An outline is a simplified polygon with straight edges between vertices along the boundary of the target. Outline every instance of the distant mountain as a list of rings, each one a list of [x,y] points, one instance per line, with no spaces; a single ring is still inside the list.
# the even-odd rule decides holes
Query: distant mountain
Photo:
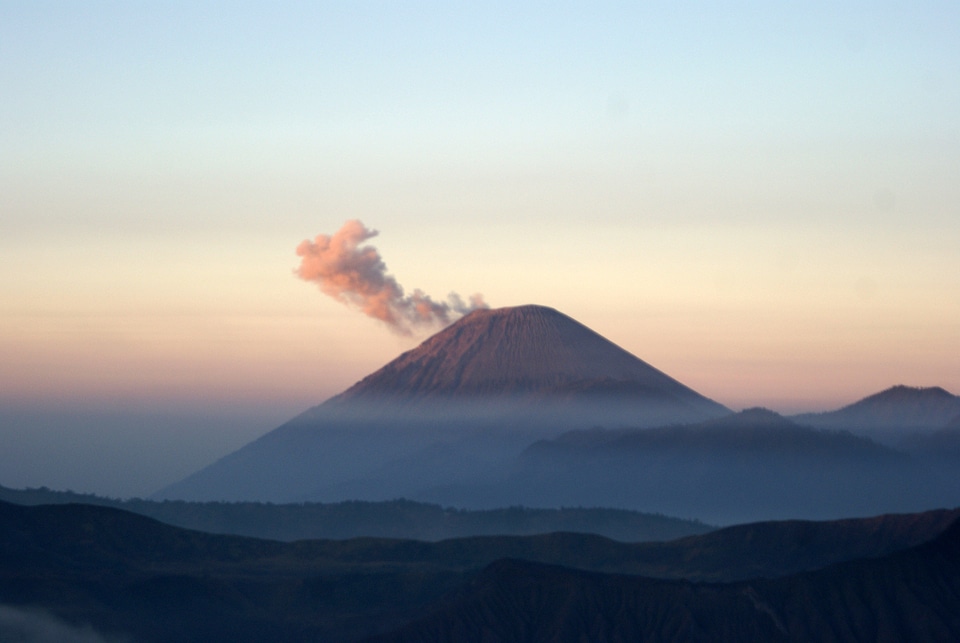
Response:
[[[385,500],[400,497],[419,498],[421,493],[438,485],[469,485],[499,473],[508,461],[532,441],[570,429],[601,424],[608,426],[649,426],[666,423],[698,421],[727,414],[728,410],[661,372],[572,319],[551,308],[532,306],[474,311],[338,395],[195,474],[159,492],[156,497],[198,500],[334,501],[348,499]],[[454,498],[450,504],[470,507],[476,498]]]
[[[923,459],[942,471],[943,475],[953,480],[960,494],[960,416],[947,423],[943,428],[931,431],[918,431],[906,436],[900,440],[900,444],[904,449],[918,457]]]
[[[898,385],[831,412],[802,414],[791,418],[799,423],[820,428],[835,428],[861,432],[888,433],[893,430],[904,436],[912,431],[939,429],[960,415],[960,398],[939,387],[922,388]]]
[[[702,423],[646,429],[594,430],[568,432],[551,440],[540,441],[527,449],[526,454],[539,454],[551,451],[562,453],[582,455],[586,453],[620,455],[657,450],[676,452],[681,450],[737,454],[746,457],[757,454],[768,456],[779,455],[791,458],[810,457],[842,457],[879,458],[893,461],[902,459],[902,455],[869,439],[841,431],[825,431],[802,426],[770,410],[754,408]]]
[[[460,510],[433,504],[401,500],[377,502],[347,501],[332,503],[290,503],[153,501],[138,499],[119,500],[92,495],[39,489],[11,489],[0,486],[0,501],[26,505],[81,503],[122,509],[153,518],[174,526],[221,534],[228,534],[287,541],[307,539],[339,539],[363,537],[400,538],[434,541],[451,538],[484,535],[531,535],[558,531],[595,534],[622,541],[666,540],[707,532],[714,528],[698,521],[677,519],[663,515],[604,508],[573,508],[539,509],[516,506],[479,511]]]
[[[406,637],[441,619],[467,619],[495,640],[624,640],[610,636],[648,613],[662,616],[643,620],[649,638],[630,637],[625,640],[678,639],[676,615],[694,611],[702,639],[715,640],[772,611],[788,632],[824,622],[836,629],[804,630],[799,640],[827,640],[858,627],[901,628],[886,640],[949,640],[949,636],[917,636],[921,621],[931,632],[943,634],[943,615],[958,612],[956,530],[957,510],[824,523],[791,522],[744,525],[671,542],[627,544],[585,534],[554,534],[524,537],[482,537],[430,543],[389,539],[318,540],[285,543],[183,530],[117,509],[77,504],[26,507],[0,502],[0,604],[6,612],[39,619],[45,614],[84,629],[93,641],[92,629],[108,640],[174,643],[192,641],[356,641],[410,624]],[[525,638],[515,630],[519,610],[534,635]],[[666,579],[712,579],[712,584],[645,579],[636,573]],[[461,640],[444,629],[434,629],[438,640]],[[548,635],[559,619],[565,637]],[[751,612],[735,601],[745,597]]]
[[[888,389],[833,412],[795,416],[795,420],[814,426],[846,430],[884,442],[910,454],[925,467],[930,475],[936,475],[942,482],[940,488],[949,490],[950,497],[960,497],[960,398],[939,387],[919,388],[900,385]]]
[[[504,493],[518,494],[520,503],[536,506],[603,504],[697,518],[715,524],[791,518],[826,519],[900,511],[916,511],[960,503],[960,489],[947,477],[904,452],[847,432],[807,428],[765,409],[750,410],[697,424],[645,429],[598,429],[574,431],[531,445],[516,462],[516,468],[503,484]],[[499,487],[491,484],[486,496],[496,500]]]

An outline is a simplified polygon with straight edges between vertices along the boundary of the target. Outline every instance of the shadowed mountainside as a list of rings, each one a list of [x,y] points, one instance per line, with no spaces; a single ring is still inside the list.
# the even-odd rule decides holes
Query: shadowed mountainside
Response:
[[[802,414],[790,418],[799,423],[819,428],[840,429],[894,440],[916,431],[928,431],[942,428],[950,421],[960,416],[960,398],[939,387],[913,387],[897,385],[834,411]]]
[[[942,479],[951,484],[955,497],[960,497],[960,417],[953,420],[941,429],[927,432],[916,432],[900,440],[900,444],[902,448],[913,455],[939,474]]]
[[[926,606],[916,614],[938,628],[942,605],[956,604],[956,543],[936,560],[937,575],[929,576],[930,559],[909,549],[939,536],[959,513],[943,511],[831,523],[781,523],[746,525],[667,543],[622,544],[594,536],[572,534],[459,539],[435,543],[377,539],[285,543],[230,536],[218,536],[175,528],[125,511],[87,505],[19,506],[0,502],[0,603],[22,609],[43,610],[73,625],[89,624],[104,635],[141,641],[351,641],[399,627],[430,614],[443,613],[456,620],[467,614],[484,614],[478,625],[503,633],[501,640],[526,640],[515,629],[514,611],[535,608],[524,620],[540,633],[545,619],[569,618],[561,624],[597,641],[631,623],[653,604],[666,616],[659,636],[670,637],[675,610],[702,609],[683,601],[695,597],[714,617],[697,621],[717,632],[740,627],[741,607],[712,602],[716,595],[740,595],[751,586],[790,629],[786,606],[809,591],[816,601],[802,609],[828,623],[859,619],[861,612],[844,612],[850,603],[824,601],[834,586],[787,575],[855,558],[881,556],[862,564],[873,571],[851,574],[823,570],[840,591],[857,591],[866,602],[888,595],[891,582],[906,588]],[[716,586],[574,571],[570,568],[651,574],[666,578],[711,578],[729,580],[766,576],[778,581],[751,580],[747,586]],[[607,629],[583,629],[573,619],[586,614],[603,616]],[[908,565],[888,566],[898,550],[914,556]],[[457,640],[451,629],[443,624],[439,640]],[[926,597],[931,588],[948,592],[936,600]],[[643,588],[643,606],[634,602],[637,585]],[[904,619],[898,602],[892,618]],[[537,562],[498,562],[505,557]],[[503,596],[491,604],[488,596]]]
[[[942,464],[952,464],[954,473],[960,473],[960,431],[960,418],[956,418],[945,427],[928,433],[917,433],[907,437],[901,443],[903,447],[909,451],[923,456],[931,460],[938,461]]]
[[[694,425],[650,429],[582,430],[537,442],[525,451],[505,485],[506,493],[520,493],[520,502],[535,506],[554,506],[558,503],[593,504],[643,509],[686,517],[694,516],[715,524],[790,518],[825,519],[899,511],[917,511],[960,503],[960,495],[950,478],[905,453],[847,432],[821,430],[800,426],[768,410],[754,409]],[[496,498],[495,488],[487,491],[488,496]]]
[[[474,311],[343,392],[182,481],[159,492],[155,497],[191,500],[335,501],[348,499],[383,500],[399,497],[418,498],[420,493],[437,485],[466,485],[498,475],[519,452],[536,439],[595,424],[640,426],[704,420],[729,411],[671,378],[572,319],[552,309],[540,306]],[[450,502],[459,506],[477,506],[471,498]]]
[[[960,524],[956,523],[932,542],[878,559],[850,561],[817,571],[769,580],[760,579],[726,585],[696,584],[619,575],[605,575],[515,560],[498,561],[487,568],[434,613],[390,634],[370,639],[384,643],[499,641],[661,641],[666,640],[757,641],[947,641],[960,639]]]
[[[943,481],[940,488],[949,489],[950,497],[960,497],[960,398],[939,387],[913,387],[897,385],[835,411],[794,416],[793,420],[816,427],[845,430],[872,438],[911,454],[914,458]]]

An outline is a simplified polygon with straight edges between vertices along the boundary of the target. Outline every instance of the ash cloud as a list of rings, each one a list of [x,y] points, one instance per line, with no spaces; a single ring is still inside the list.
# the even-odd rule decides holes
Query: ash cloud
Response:
[[[386,323],[393,331],[409,336],[415,327],[444,326],[472,310],[488,307],[481,294],[473,294],[466,302],[457,293],[450,293],[445,301],[436,301],[417,288],[407,295],[395,278],[387,273],[386,265],[375,247],[361,244],[377,235],[378,231],[367,228],[360,220],[349,220],[333,235],[319,234],[313,241],[305,240],[298,245],[296,252],[302,259],[295,273],[303,280],[316,283],[322,292],[347,305],[355,307],[365,314]]]

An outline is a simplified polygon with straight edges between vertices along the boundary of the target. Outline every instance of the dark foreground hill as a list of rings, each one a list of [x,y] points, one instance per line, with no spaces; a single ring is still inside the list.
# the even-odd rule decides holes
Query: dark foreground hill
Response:
[[[352,641],[406,627],[402,640],[478,640],[459,636],[488,633],[486,640],[613,640],[632,629],[670,640],[693,620],[704,638],[716,641],[721,633],[778,633],[777,622],[796,640],[831,640],[889,613],[898,633],[916,635],[901,640],[938,640],[922,634],[954,633],[948,614],[958,615],[957,530],[944,531],[960,514],[945,511],[828,523],[775,523],[740,526],[668,543],[624,544],[589,535],[561,534],[527,537],[482,537],[433,543],[377,539],[283,543],[177,529],[128,512],[88,505],[20,506],[0,502],[0,608],[61,621],[73,627],[91,627],[109,640],[156,641]],[[709,578],[725,581],[771,578],[730,585],[702,584],[673,579]],[[864,559],[848,568],[830,566],[854,559]],[[661,615],[638,625],[639,614]],[[773,612],[774,631],[762,617]],[[626,573],[661,577],[654,580]]]
[[[157,498],[196,500],[259,500],[276,502],[335,501],[347,499],[384,500],[400,496],[419,499],[419,494],[439,484],[463,484],[465,488],[478,479],[488,479],[532,441],[567,430],[596,424],[641,426],[696,421],[727,414],[725,407],[699,394],[558,311],[540,306],[476,310],[341,393],[182,481],[159,492]],[[475,498],[457,498],[447,504],[478,507]]]
[[[573,507],[553,509],[537,509],[518,506],[478,511],[471,511],[405,500],[374,502],[355,501],[283,504],[248,502],[212,502],[156,501],[138,499],[120,500],[91,495],[40,489],[15,490],[0,486],[0,501],[27,505],[81,503],[119,508],[156,519],[167,524],[211,533],[228,534],[287,541],[310,539],[340,539],[362,537],[410,539],[431,541],[481,535],[529,535],[556,532],[591,533],[626,542],[668,540],[710,531],[713,527],[698,521],[617,509]]]
[[[841,563],[822,570],[780,578],[721,585],[667,581],[620,575],[605,575],[507,559],[492,564],[432,614],[387,635],[372,638],[380,643],[522,641],[786,641],[960,641],[960,524],[955,524],[933,542],[882,558]]]

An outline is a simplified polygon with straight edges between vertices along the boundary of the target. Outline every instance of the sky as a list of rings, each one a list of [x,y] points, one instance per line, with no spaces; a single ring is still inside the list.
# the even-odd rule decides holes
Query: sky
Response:
[[[369,239],[404,292],[420,289],[436,300],[479,293],[494,307],[536,303],[551,306],[580,321],[664,372],[733,409],[761,405],[783,413],[832,409],[896,384],[960,389],[960,38],[960,5],[952,2],[735,3],[537,2],[73,2],[0,0],[0,433],[8,447],[0,458],[0,484],[65,487],[118,495],[149,493],[241,445],[352,384],[427,337],[430,329],[399,334],[296,277],[298,245],[356,219],[379,234]]]

